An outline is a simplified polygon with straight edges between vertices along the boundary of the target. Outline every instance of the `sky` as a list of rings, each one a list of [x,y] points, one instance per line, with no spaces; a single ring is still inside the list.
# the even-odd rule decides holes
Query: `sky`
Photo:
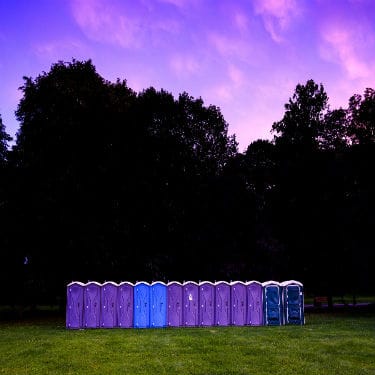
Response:
[[[271,129],[273,122],[281,120],[284,112],[284,105],[293,94],[296,85],[311,79],[323,84],[328,95],[331,108],[346,107],[350,96],[363,93],[366,87],[375,88],[375,0],[0,0],[0,112],[7,132],[14,138],[19,126],[14,114],[22,94],[18,89],[23,83],[23,76],[35,78],[44,71],[48,73],[52,64],[58,61],[84,60],[91,59],[99,74],[107,80],[126,79],[129,87],[138,92],[151,86],[171,92],[175,97],[184,90],[194,97],[201,97],[206,105],[212,104],[218,106],[229,125],[229,134],[235,133],[241,153],[255,139],[272,139]]]

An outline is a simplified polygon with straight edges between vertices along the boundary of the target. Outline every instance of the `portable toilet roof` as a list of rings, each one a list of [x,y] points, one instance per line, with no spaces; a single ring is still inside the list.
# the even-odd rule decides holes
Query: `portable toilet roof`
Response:
[[[230,286],[230,283],[226,281],[216,281],[215,284],[215,286],[221,284],[225,284],[229,286]]]
[[[188,284],[193,284],[199,286],[199,283],[198,283],[194,281],[184,281],[183,283],[183,287],[184,286]]]
[[[74,281],[70,282],[68,285],[67,283],[67,287],[69,287],[73,285],[76,285],[85,286],[85,283],[83,283],[79,281]]]
[[[167,284],[165,282],[161,281],[154,281],[151,283],[151,287],[152,286],[156,284],[159,284],[167,286]]]
[[[281,286],[280,282],[272,280],[264,282],[263,281],[262,286],[274,285]]]
[[[103,287],[107,285],[112,285],[116,287],[119,285],[115,282],[111,281],[107,281],[101,284],[102,288]]]
[[[167,284],[167,286],[176,284],[182,286],[183,284],[181,282],[177,281],[169,281]]]
[[[134,286],[134,284],[130,282],[126,281],[123,281],[119,283],[118,286],[126,285],[133,286]]]
[[[246,281],[245,284],[246,285],[254,284],[258,284],[262,286],[262,283],[256,280],[252,280],[250,281]]]
[[[285,281],[279,284],[282,286],[291,285],[297,285],[302,286],[304,285],[300,282],[295,280],[287,280],[289,281]]]

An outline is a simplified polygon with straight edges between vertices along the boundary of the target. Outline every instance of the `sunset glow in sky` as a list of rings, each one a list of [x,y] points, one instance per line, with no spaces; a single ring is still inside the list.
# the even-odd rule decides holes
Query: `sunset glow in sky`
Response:
[[[91,59],[99,72],[106,80],[126,79],[130,87],[137,91],[152,86],[158,89],[162,88],[176,95],[185,90],[194,97],[201,96],[205,103],[219,106],[229,125],[229,133],[235,133],[239,142],[239,150],[243,151],[250,142],[259,138],[270,139],[272,123],[281,119],[284,112],[283,105],[292,94],[297,83],[304,83],[311,78],[324,85],[332,108],[346,107],[349,97],[355,93],[362,94],[366,87],[375,88],[375,0],[0,0],[0,110],[7,132],[14,136],[19,126],[14,116],[21,94],[17,88],[22,85],[22,76],[35,77],[43,71],[49,71],[51,65],[59,60],[65,61]]]

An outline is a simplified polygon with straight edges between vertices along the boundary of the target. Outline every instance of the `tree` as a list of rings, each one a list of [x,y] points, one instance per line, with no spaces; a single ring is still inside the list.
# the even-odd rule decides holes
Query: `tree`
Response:
[[[357,144],[361,145],[375,143],[375,90],[371,88],[366,88],[363,97],[357,94],[352,96],[349,100],[348,115],[349,124],[348,127],[348,134],[351,139],[353,144]]]
[[[323,123],[324,112],[327,108],[328,98],[326,93],[322,84],[318,85],[312,80],[308,80],[305,85],[298,84],[292,97],[284,106],[286,111],[282,120],[274,123],[271,131],[278,134],[275,137],[276,145],[297,146],[301,149],[308,150],[317,149],[319,133]]]
[[[212,209],[217,204],[210,196],[210,190],[226,164],[237,151],[235,137],[227,134],[228,126],[217,107],[204,105],[202,99],[195,99],[184,93],[177,99],[164,90],[147,89],[137,95],[128,87],[125,81],[107,82],[98,74],[90,61],[68,63],[59,62],[35,79],[26,78],[22,87],[23,96],[16,113],[21,124],[11,160],[17,171],[13,203],[20,235],[13,245],[21,254],[29,254],[29,261],[40,278],[58,283],[62,280],[81,279],[121,279],[125,273],[129,279],[144,278],[166,278],[167,273],[184,264],[181,254],[192,249],[207,251],[208,236],[196,224],[198,217],[206,218],[213,232]]]
[[[341,108],[340,109],[330,110],[324,115],[322,126],[319,130],[318,137],[319,147],[324,150],[342,150],[349,145],[348,128],[347,111]]]
[[[8,151],[8,143],[13,139],[6,133],[4,123],[3,125],[1,114],[0,116],[0,166],[2,166],[6,163]]]

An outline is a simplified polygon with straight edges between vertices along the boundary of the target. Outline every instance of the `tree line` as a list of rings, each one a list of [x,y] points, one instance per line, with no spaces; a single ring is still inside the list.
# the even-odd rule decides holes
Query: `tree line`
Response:
[[[303,281],[308,291],[332,293],[368,291],[373,283],[375,188],[372,176],[375,157],[375,90],[367,88],[362,95],[352,95],[347,108],[331,109],[323,85],[310,80],[298,86],[286,105],[283,118],[272,125],[273,141],[259,139],[251,143],[243,153],[239,153],[235,135],[228,134],[228,125],[218,107],[209,105],[185,92],[176,98],[169,92],[152,88],[136,93],[124,81],[108,82],[99,75],[91,61],[74,61],[66,63],[58,62],[34,79],[25,76],[21,90],[23,94],[15,114],[20,124],[13,147],[9,147],[10,138],[0,118],[0,220],[1,276],[5,301],[12,303],[46,302],[64,294],[66,283],[75,280],[204,280],[297,279]]]

